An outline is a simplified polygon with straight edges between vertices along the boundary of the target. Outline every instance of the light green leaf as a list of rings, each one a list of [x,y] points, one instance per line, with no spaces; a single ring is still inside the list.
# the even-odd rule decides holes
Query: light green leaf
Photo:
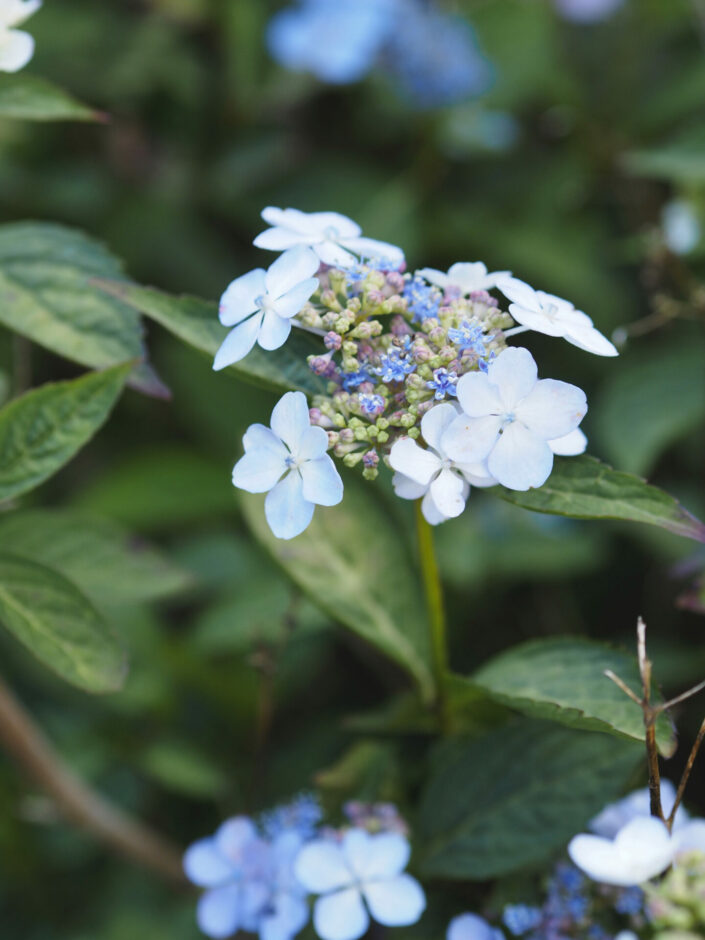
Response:
[[[531,641],[508,650],[494,658],[471,677],[468,684],[479,687],[503,704],[534,717],[552,720],[568,726],[612,733],[638,740],[645,740],[642,710],[603,674],[608,669],[615,673],[640,695],[641,686],[635,657],[603,644],[576,637],[559,637]],[[671,756],[676,746],[673,728],[664,714],[657,723],[658,744],[664,756]]]
[[[100,369],[145,357],[140,317],[134,310],[95,287],[92,282],[97,277],[123,278],[122,265],[98,242],[78,231],[50,223],[21,222],[0,225],[0,323],[55,353],[87,367]],[[135,367],[129,383],[147,394],[162,396],[169,394],[149,365],[142,363]]]
[[[43,122],[56,121],[74,121],[85,122],[106,121],[106,115],[81,103],[62,89],[41,78],[24,74],[0,75],[0,118],[9,118]]]
[[[100,281],[99,285],[107,292],[154,320],[186,343],[213,357],[229,331],[219,323],[217,304],[189,296],[174,297],[151,288],[144,288],[122,283],[111,283]],[[299,390],[308,395],[323,394],[326,390],[326,382],[313,374],[307,365],[306,356],[313,354],[320,354],[325,351],[321,343],[303,331],[294,329],[284,346],[272,351],[266,351],[257,346],[242,360],[225,371],[242,379],[278,391]]]
[[[626,171],[636,176],[670,180],[681,184],[702,183],[705,179],[705,127],[701,124],[697,124],[662,146],[632,151],[624,154],[623,163]]]
[[[482,880],[538,863],[563,847],[608,802],[620,796],[634,770],[643,757],[643,747],[606,734],[582,733],[545,722],[520,719],[488,735],[467,740],[451,741],[437,753],[434,772],[423,798],[420,817],[423,856],[420,867],[427,876]]]
[[[56,571],[28,560],[3,553],[0,557],[0,622],[43,663],[69,682],[86,691],[98,693],[117,690],[122,685],[126,672],[126,661],[122,648],[93,606],[75,586]]]
[[[91,373],[74,380],[44,385],[12,401],[0,411],[0,502],[20,495],[38,486],[65,465],[102,426],[119,396],[131,368],[129,364],[114,367],[103,372]]]
[[[676,343],[646,355],[625,356],[622,367],[604,387],[591,414],[596,432],[609,458],[619,467],[638,474],[647,473],[664,450],[690,432],[695,430],[705,417],[705,382],[703,378],[703,364],[705,360],[705,344],[694,335],[685,345],[681,339]]]
[[[672,496],[634,475],[618,471],[592,457],[556,458],[553,473],[542,487],[524,492],[514,491],[499,487],[489,491],[518,506],[533,511],[585,519],[612,519],[638,522],[660,527],[675,534],[705,543],[705,525],[686,510]]]
[[[100,609],[107,606],[154,601],[180,592],[193,583],[189,573],[174,565],[155,549],[132,537],[114,522],[69,511],[34,509],[0,515],[0,545],[10,546],[14,555],[46,565],[68,578]]]
[[[246,519],[255,535],[295,582],[325,611],[405,668],[416,680],[426,700],[433,694],[433,682],[430,667],[430,653],[424,601],[418,577],[398,535],[395,524],[366,485],[347,480],[344,503],[334,508],[317,507],[312,523],[304,533],[290,541],[282,541],[273,536],[265,520],[262,497],[241,494],[241,502]]]

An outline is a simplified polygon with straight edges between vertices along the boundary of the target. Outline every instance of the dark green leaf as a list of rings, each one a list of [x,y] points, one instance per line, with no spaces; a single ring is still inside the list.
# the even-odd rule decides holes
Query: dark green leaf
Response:
[[[530,716],[552,720],[569,726],[618,734],[642,741],[645,737],[642,710],[603,674],[608,669],[615,673],[639,694],[640,681],[635,657],[587,639],[568,637],[534,640],[511,649],[494,658],[471,677],[469,684],[480,687],[499,701]],[[657,724],[658,744],[664,756],[670,756],[675,749],[675,739],[670,722],[664,714]]]
[[[0,501],[10,499],[35,488],[55,473],[83,447],[104,423],[118,398],[131,368],[129,364],[114,367],[103,372],[91,373],[74,380],[44,385],[12,401],[0,411]]]
[[[57,572],[31,561],[0,553],[0,622],[42,662],[67,681],[88,692],[109,692],[121,687],[126,672],[126,661],[122,648],[91,604],[73,584]]]
[[[264,517],[262,498],[243,494],[241,500],[246,519],[255,535],[296,583],[319,605],[336,620],[343,623],[405,668],[414,676],[426,699],[433,693],[433,683],[430,667],[430,653],[424,601],[419,582],[410,559],[399,540],[394,521],[386,514],[373,493],[362,484],[346,481],[345,500],[340,506],[329,508],[317,507],[312,523],[304,533],[289,542],[273,537]]]
[[[660,527],[681,536],[705,543],[705,525],[686,510],[670,495],[632,474],[616,471],[593,457],[556,458],[552,475],[543,486],[523,492],[509,490],[499,487],[491,491],[515,505],[533,511],[585,519],[613,519],[638,522]]]
[[[110,283],[99,281],[104,290],[157,322],[187,344],[213,357],[229,331],[219,323],[217,304],[189,296],[174,297],[151,288],[144,288],[122,283]],[[312,373],[307,364],[306,356],[325,352],[324,347],[303,331],[294,329],[284,346],[274,351],[266,351],[257,346],[242,360],[226,370],[244,380],[279,391],[295,389],[310,395],[325,393],[326,383]]]
[[[105,121],[105,115],[79,102],[68,93],[40,77],[24,74],[0,75],[0,117],[43,122],[54,121]]]
[[[78,231],[54,224],[22,222],[0,225],[0,323],[52,351],[82,365],[99,369],[145,357],[140,317],[134,310],[93,286],[92,279],[99,277],[123,278],[121,265],[101,244]],[[169,394],[151,368],[143,363],[136,366],[129,383],[147,394],[162,395]]]
[[[422,800],[421,833],[425,846],[422,868],[426,875],[457,879],[488,879],[541,861],[568,842],[606,803],[620,795],[634,769],[643,758],[643,747],[606,734],[581,733],[544,722],[520,719],[488,736],[449,742],[438,754],[435,770]]]

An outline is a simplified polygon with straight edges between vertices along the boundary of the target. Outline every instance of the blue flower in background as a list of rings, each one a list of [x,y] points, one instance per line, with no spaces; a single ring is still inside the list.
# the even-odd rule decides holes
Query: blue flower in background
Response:
[[[308,793],[302,793],[294,798],[290,803],[275,808],[264,814],[261,818],[261,826],[264,833],[269,839],[275,839],[284,833],[293,831],[298,833],[305,841],[313,837],[322,818],[322,812],[319,801],[315,795]]]
[[[309,71],[323,81],[335,84],[346,84],[360,80],[374,65],[393,25],[396,0],[299,0],[298,4],[275,15],[270,22],[267,33],[268,46],[274,59],[287,68],[298,71]]]
[[[523,904],[514,904],[505,906],[502,919],[505,925],[514,936],[520,936],[539,926],[543,919],[543,913],[539,908],[533,907]]]
[[[613,15],[624,4],[625,0],[556,0],[556,7],[560,15],[571,21],[584,24],[598,22],[606,19]]]

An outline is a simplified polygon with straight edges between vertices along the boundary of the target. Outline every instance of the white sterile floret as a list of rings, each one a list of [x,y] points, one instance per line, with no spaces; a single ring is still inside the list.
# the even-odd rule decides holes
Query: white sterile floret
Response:
[[[617,801],[609,804],[589,822],[589,829],[597,835],[612,839],[627,823],[636,818],[650,816],[650,794],[648,788],[642,788],[631,793]],[[660,790],[663,813],[668,819],[673,808],[676,797],[676,788],[670,780],[662,778],[660,782]],[[690,818],[684,807],[680,804],[674,819],[673,830],[674,832],[686,824]]]
[[[421,434],[429,449],[424,449],[412,438],[404,438],[395,442],[390,453],[390,463],[395,472],[393,483],[396,494],[405,499],[423,498],[421,506],[424,517],[433,526],[461,514],[470,492],[470,484],[485,487],[496,485],[497,481],[493,479],[483,463],[457,463],[449,458],[442,445],[443,434],[458,415],[458,409],[451,403],[444,403],[433,406],[421,419]]]
[[[452,919],[447,930],[446,940],[505,940],[503,932],[499,928],[494,928],[483,918],[473,913],[464,913]]]
[[[342,500],[343,484],[332,460],[326,452],[328,447],[328,435],[322,428],[311,425],[305,396],[300,392],[287,392],[274,407],[271,418],[271,429],[259,424],[250,425],[243,438],[245,454],[235,465],[232,479],[235,486],[251,493],[267,493],[265,504],[266,519],[275,536],[282,539],[291,539],[305,530],[312,519],[315,505],[334,506]]]
[[[403,251],[396,246],[362,236],[360,226],[344,215],[334,212],[317,212],[307,213],[292,208],[282,209],[268,206],[262,213],[262,218],[271,226],[255,238],[254,245],[260,248],[274,250],[283,250],[299,245],[310,246],[324,264],[335,266],[352,266],[360,258],[382,258],[392,267],[399,267],[404,261]]]
[[[360,827],[347,830],[340,842],[329,840],[316,840],[304,846],[295,862],[295,874],[305,890],[320,895],[314,905],[313,921],[316,932],[322,940],[356,940],[368,931],[370,918],[385,926],[406,926],[417,922],[426,907],[424,891],[416,880],[404,872],[410,853],[409,841],[397,833],[382,833],[371,835]]]
[[[498,272],[488,272],[486,265],[481,262],[461,262],[453,264],[446,273],[432,268],[423,268],[415,273],[442,290],[457,289],[464,297],[476,291],[488,291],[497,286],[498,279],[511,276],[510,272],[506,271]]]
[[[618,352],[614,345],[595,328],[590,317],[575,308],[569,301],[541,291],[537,291],[524,282],[514,277],[498,278],[497,286],[510,301],[509,311],[513,318],[524,327],[551,336],[564,338],[570,343],[586,351],[603,356],[617,356]]]
[[[474,464],[486,461],[489,474],[506,487],[521,491],[542,485],[552,472],[554,452],[551,445],[561,447],[559,441],[575,430],[587,411],[586,397],[582,389],[567,383],[550,379],[538,380],[536,363],[527,349],[511,347],[506,349],[489,365],[487,373],[467,373],[457,383],[457,393],[462,412],[449,425],[443,434],[441,443],[445,454],[456,463]]]
[[[578,428],[559,438],[547,442],[555,455],[560,456],[577,456],[585,452],[587,445],[587,438],[583,431]]]
[[[15,72],[24,67],[32,58],[35,46],[34,39],[30,34],[15,28],[21,24],[40,8],[42,0],[0,0],[0,71]]]
[[[667,827],[661,820],[653,817],[638,817],[626,824],[617,834],[613,840],[594,835],[582,834],[573,838],[568,847],[568,852],[573,862],[592,879],[601,883],[625,887],[639,885],[660,874],[672,864],[675,846]]]
[[[291,318],[297,315],[320,284],[314,276],[319,266],[319,259],[313,251],[303,246],[283,253],[266,271],[260,268],[251,271],[233,281],[227,288],[220,301],[219,318],[223,326],[233,326],[216,354],[212,369],[219,370],[244,358],[257,342],[263,349],[274,350],[283,345],[291,332]]]

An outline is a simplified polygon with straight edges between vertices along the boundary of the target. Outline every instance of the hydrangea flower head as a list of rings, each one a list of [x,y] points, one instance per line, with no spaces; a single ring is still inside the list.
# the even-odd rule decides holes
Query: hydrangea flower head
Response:
[[[312,248],[322,263],[330,265],[354,265],[360,257],[384,257],[397,267],[403,263],[403,254],[399,248],[390,244],[361,236],[360,226],[346,216],[333,212],[316,212],[306,213],[292,208],[284,209],[269,207],[262,211],[262,218],[271,226],[255,238],[254,245],[258,247],[278,251],[301,245]]]
[[[485,919],[473,913],[464,913],[452,919],[447,930],[446,940],[504,940],[504,935],[500,929],[492,927]]]
[[[322,428],[311,426],[306,399],[302,392],[287,392],[273,408],[270,428],[257,424],[250,426],[243,438],[245,454],[236,464],[233,471],[233,485],[252,493],[267,493],[265,504],[265,515],[274,535],[283,539],[290,539],[304,531],[312,519],[315,505],[332,506],[340,502],[343,494],[343,484],[332,460],[327,454],[328,436]]]
[[[263,349],[272,350],[283,345],[291,332],[291,318],[297,314],[319,286],[318,280],[313,276],[319,267],[319,260],[314,251],[299,245],[285,252],[266,270],[256,269],[234,280],[225,291],[220,301],[219,318],[224,326],[234,327],[223,342],[215,357],[213,368],[219,370],[244,358],[257,342]]]
[[[409,842],[402,836],[394,833],[370,834],[363,829],[353,828],[344,833],[341,841],[316,840],[303,847],[295,863],[295,872],[301,884],[311,893],[321,895],[315,902],[313,920],[317,934],[324,940],[356,940],[366,932],[372,919],[385,926],[408,926],[418,921],[426,906],[424,891],[415,879],[404,873],[410,854]]]
[[[496,287],[500,279],[512,275],[509,271],[496,272],[490,273],[483,262],[461,262],[453,264],[446,272],[431,268],[423,268],[416,273],[443,291],[458,291],[462,296],[467,296],[476,291],[488,291]]]
[[[633,819],[618,831],[613,841],[599,836],[583,834],[574,837],[567,848],[572,861],[592,879],[601,883],[625,887],[638,885],[660,874],[671,865],[674,855],[674,846],[671,835],[663,822],[657,818],[641,816]]]
[[[577,386],[554,380],[538,380],[536,363],[528,350],[510,347],[503,352],[488,367],[487,373],[468,373],[458,381],[457,392],[462,411],[449,425],[442,436],[442,447],[452,460],[471,464],[486,461],[490,475],[510,489],[523,490],[542,485],[550,474],[553,464],[553,453],[549,441],[563,437],[576,429],[587,410],[585,395]]]
[[[0,0],[0,71],[9,72],[16,72],[23,68],[31,59],[34,53],[35,43],[31,35],[17,28],[40,8],[42,0]]]

